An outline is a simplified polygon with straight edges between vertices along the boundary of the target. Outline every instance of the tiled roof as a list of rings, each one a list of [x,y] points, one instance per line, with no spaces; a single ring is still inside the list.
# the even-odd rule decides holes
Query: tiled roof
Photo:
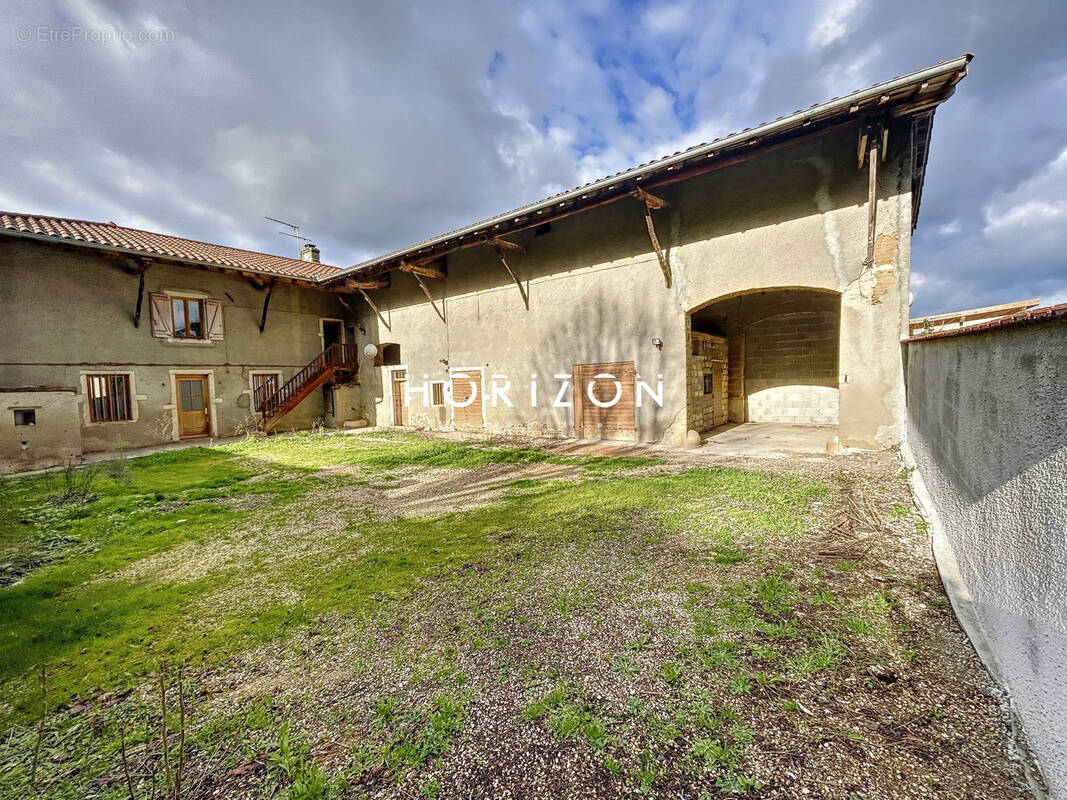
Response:
[[[111,222],[98,222],[0,211],[0,235],[10,232],[46,239],[56,239],[72,243],[82,243],[103,248],[144,254],[259,274],[314,281],[340,272],[338,267],[220,245],[121,226]]]
[[[1067,303],[1044,307],[1034,308],[987,322],[912,336],[905,341],[910,342],[921,342],[931,340],[984,333],[999,330],[1019,327],[1057,320],[1067,320]]]

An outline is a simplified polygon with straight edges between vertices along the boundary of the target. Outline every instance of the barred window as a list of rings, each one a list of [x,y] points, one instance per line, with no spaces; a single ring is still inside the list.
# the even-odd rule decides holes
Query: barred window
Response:
[[[435,407],[445,405],[444,396],[444,382],[440,381],[431,382],[431,405]]]
[[[91,422],[104,422],[132,420],[129,374],[98,374],[86,376],[90,416]]]

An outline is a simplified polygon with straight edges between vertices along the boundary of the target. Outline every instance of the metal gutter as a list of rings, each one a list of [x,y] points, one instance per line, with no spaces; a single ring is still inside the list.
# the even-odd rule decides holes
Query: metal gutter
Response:
[[[829,114],[833,114],[906,87],[959,72],[965,73],[973,54],[968,54],[876,85],[725,137],[575,188],[542,200],[437,236],[349,267],[334,275],[317,279],[320,283],[328,283],[405,256],[416,250],[429,248],[451,240],[470,235],[552,207],[581,200],[584,196],[641,178],[655,171],[666,170],[693,159],[708,156],[732,147],[787,131]],[[945,97],[939,97],[933,105],[943,101]]]

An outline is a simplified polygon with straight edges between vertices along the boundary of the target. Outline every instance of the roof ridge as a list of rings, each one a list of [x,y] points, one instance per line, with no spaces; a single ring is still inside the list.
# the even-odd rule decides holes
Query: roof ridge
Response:
[[[76,223],[101,226],[113,229],[122,230],[179,240],[209,247],[222,248],[239,253],[281,259],[299,264],[315,264],[316,266],[340,271],[345,268],[321,262],[307,262],[302,259],[285,256],[201,240],[175,234],[166,233],[123,225],[119,225],[113,221],[98,221],[44,214],[8,211],[0,210],[0,216],[19,217],[17,218],[49,220],[66,223]],[[52,234],[42,234],[48,237]]]

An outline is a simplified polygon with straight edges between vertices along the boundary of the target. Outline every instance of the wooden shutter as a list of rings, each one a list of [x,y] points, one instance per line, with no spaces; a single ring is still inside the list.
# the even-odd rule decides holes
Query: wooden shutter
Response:
[[[204,305],[205,329],[208,339],[215,340],[223,340],[223,320],[222,305],[221,301],[215,300],[205,300]]]
[[[636,375],[634,362],[614,362],[609,363],[574,365],[573,376],[575,435],[581,438],[631,438],[636,429],[635,384]],[[588,388],[590,383],[595,381],[593,395],[599,402],[606,403],[612,401],[617,393],[615,380],[621,384],[622,389],[620,398],[616,404],[610,407],[601,407],[589,401]],[[616,379],[595,379],[598,374],[612,374]]]
[[[170,297],[165,294],[150,293],[150,301],[152,336],[159,338],[171,338],[174,334]]]

